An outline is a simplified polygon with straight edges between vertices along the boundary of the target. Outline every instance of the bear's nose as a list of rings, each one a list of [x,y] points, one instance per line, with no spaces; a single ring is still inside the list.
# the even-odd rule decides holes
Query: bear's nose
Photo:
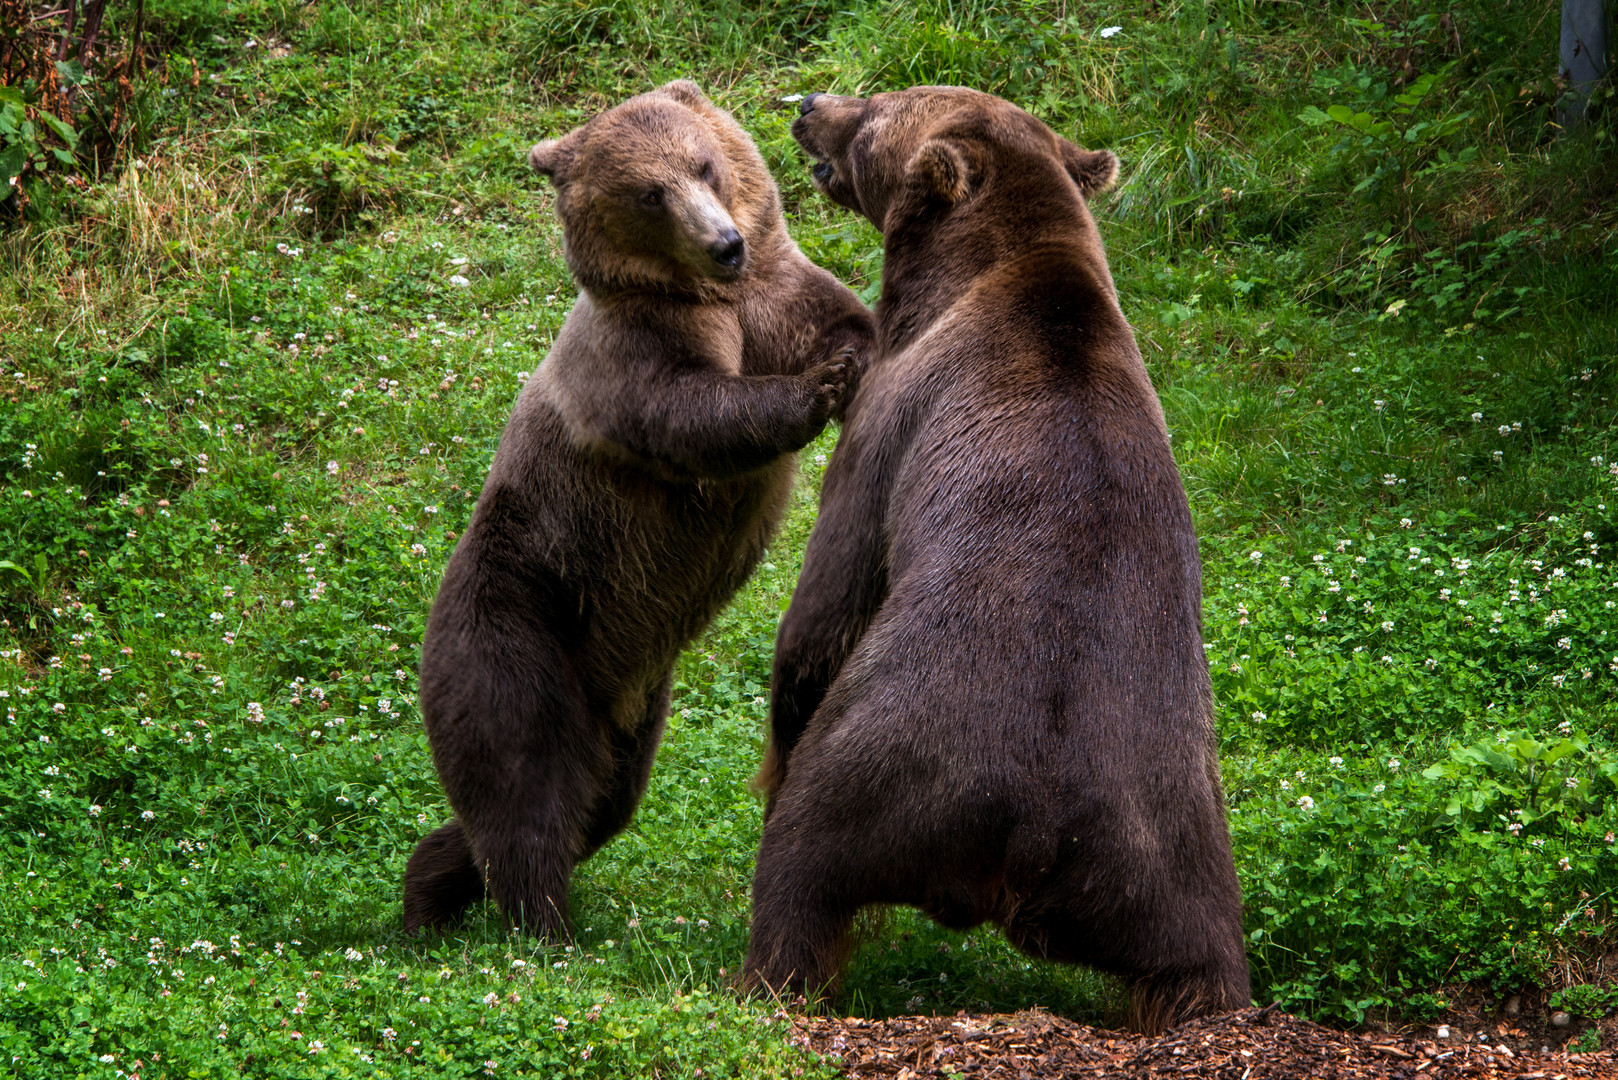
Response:
[[[800,115],[806,115],[813,110],[815,100],[823,94],[817,92],[806,95],[802,100],[800,104]]]
[[[745,250],[745,241],[735,229],[726,229],[708,249],[709,254],[716,264],[728,268],[734,268],[742,261]]]

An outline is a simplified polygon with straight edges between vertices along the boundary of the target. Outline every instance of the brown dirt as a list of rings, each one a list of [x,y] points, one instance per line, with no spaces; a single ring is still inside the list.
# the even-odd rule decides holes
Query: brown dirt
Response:
[[[1458,1032],[1444,1041],[1423,1034],[1348,1033],[1270,1010],[1248,1009],[1185,1023],[1162,1036],[1150,1037],[1092,1028],[1038,1010],[1008,1015],[913,1016],[883,1020],[806,1016],[795,1019],[792,1042],[826,1056],[852,1080],[916,1080],[957,1076],[977,1080],[1061,1080],[1190,1077],[1224,1080],[1500,1080],[1618,1080],[1618,1057],[1608,1051],[1580,1054],[1549,1048],[1513,1048],[1488,1031]]]

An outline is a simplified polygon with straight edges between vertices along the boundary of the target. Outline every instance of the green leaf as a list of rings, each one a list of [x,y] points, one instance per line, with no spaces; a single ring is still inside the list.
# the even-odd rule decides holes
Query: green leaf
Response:
[[[54,133],[72,148],[76,149],[78,136],[74,128],[47,112],[41,111],[38,116]]]
[[[28,160],[28,153],[24,145],[19,143],[10,146],[0,151],[0,179],[9,187],[11,181],[21,173]]]

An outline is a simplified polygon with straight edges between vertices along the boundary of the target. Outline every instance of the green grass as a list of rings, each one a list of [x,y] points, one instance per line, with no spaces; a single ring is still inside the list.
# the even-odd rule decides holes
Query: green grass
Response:
[[[11,736],[0,751],[0,1051],[18,1076],[779,1075],[828,1071],[785,1043],[782,1013],[724,989],[743,955],[760,810],[746,786],[759,758],[774,627],[792,591],[834,430],[812,447],[786,527],[756,577],[681,663],[667,740],[635,824],[576,874],[572,952],[510,937],[486,908],[446,938],[407,940],[398,931],[401,870],[416,839],[448,814],[415,709],[415,664],[426,611],[522,380],[539,363],[573,299],[547,188],[524,169],[525,147],[665,78],[693,76],[748,126],[781,183],[792,231],[807,253],[870,298],[880,277],[880,237],[814,194],[790,136],[786,94],[960,80],[1012,97],[1073,138],[1120,152],[1124,182],[1095,206],[1118,284],[1164,404],[1204,545],[1205,626],[1257,998],[1329,1020],[1432,1016],[1467,982],[1499,994],[1539,985],[1594,1017],[1615,1000],[1588,972],[1612,942],[1618,830],[1618,261],[1612,212],[1594,197],[1617,177],[1610,120],[1558,139],[1546,124],[1554,92],[1535,80],[1555,46],[1554,16],[1480,2],[1458,8],[1464,55],[1420,3],[1362,25],[1363,10],[1270,4],[782,3],[459,5],[403,0],[312,7],[259,0],[149,0],[154,70],[118,169],[33,180],[27,217],[0,235],[0,687]],[[869,922],[836,1008],[873,1015],[1046,1006],[1090,1021],[1118,1020],[1117,987],[1092,973],[1024,960],[987,928],[962,936],[897,911]],[[1414,106],[1398,103],[1401,57],[1444,77]],[[1328,118],[1341,103],[1392,139]]]

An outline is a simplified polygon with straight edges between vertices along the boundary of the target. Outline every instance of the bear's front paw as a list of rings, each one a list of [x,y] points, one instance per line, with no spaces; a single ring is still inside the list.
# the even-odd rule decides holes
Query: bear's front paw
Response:
[[[860,371],[856,362],[857,350],[852,345],[841,350],[831,359],[808,370],[805,376],[815,396],[816,411],[822,423],[829,418],[841,418],[857,386]]]

